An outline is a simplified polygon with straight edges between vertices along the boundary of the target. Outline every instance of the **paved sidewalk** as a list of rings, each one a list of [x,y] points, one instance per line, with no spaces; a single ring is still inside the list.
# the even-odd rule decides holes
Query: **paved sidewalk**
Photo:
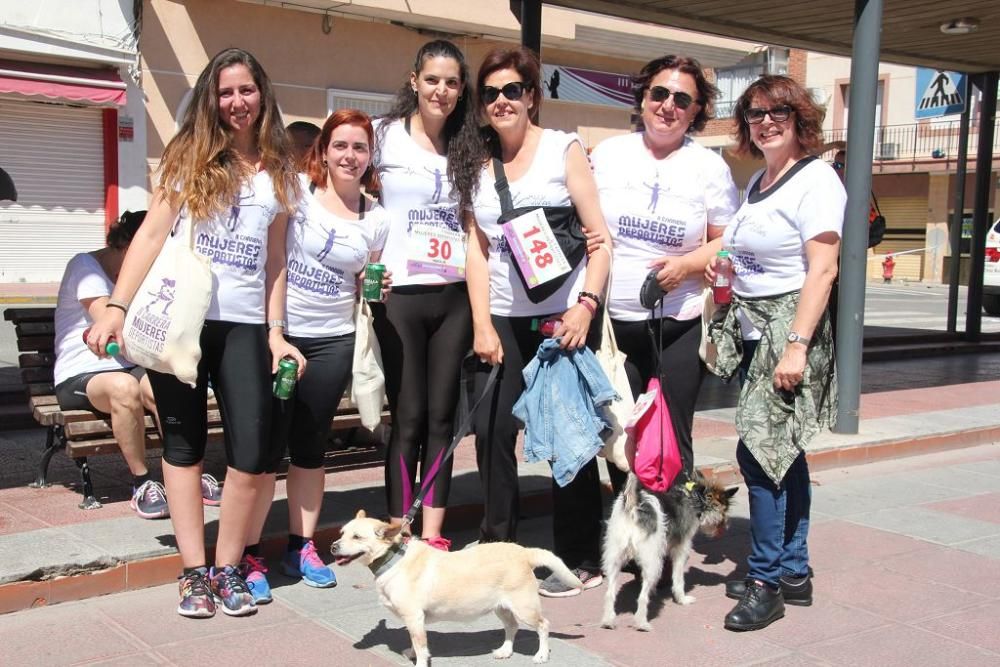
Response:
[[[598,627],[605,587],[568,599],[542,602],[552,625],[552,664],[601,665],[723,664],[728,665],[960,665],[970,667],[1000,664],[1000,645],[995,620],[1000,612],[1000,445],[987,445],[814,473],[811,555],[816,574],[814,606],[789,608],[785,618],[758,632],[739,634],[723,630],[720,622],[733,603],[723,596],[723,581],[740,576],[748,545],[746,493],[740,492],[728,534],[717,540],[698,539],[686,581],[697,602],[682,608],[660,594],[653,602],[652,633],[639,633],[630,626],[638,588],[627,573],[618,599],[619,627],[612,631]],[[260,665],[350,664],[354,665],[411,664],[399,653],[410,644],[404,626],[378,603],[368,570],[357,565],[336,569],[341,584],[333,590],[316,590],[274,574],[275,602],[251,618],[182,619],[173,612],[177,591],[173,584],[0,616],[5,664],[195,664],[229,649]],[[434,665],[495,665],[489,654],[503,639],[499,621],[492,616],[468,623],[443,623],[429,626],[429,643]],[[550,530],[547,518],[524,522],[521,543],[548,546]],[[520,630],[510,664],[527,664],[538,645],[533,632]],[[475,537],[468,531],[455,535],[457,546]]]

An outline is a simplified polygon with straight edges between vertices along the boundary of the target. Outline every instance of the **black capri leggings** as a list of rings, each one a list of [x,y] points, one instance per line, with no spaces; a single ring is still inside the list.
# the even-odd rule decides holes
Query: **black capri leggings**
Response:
[[[421,479],[440,467],[430,490],[424,498],[424,506],[446,508],[452,473],[452,460],[440,461],[453,435],[462,360],[471,346],[471,314],[466,284],[462,282],[435,286],[409,286],[394,288],[386,304],[372,304],[376,333],[381,349],[386,379],[387,396],[392,417],[392,429],[385,466],[385,482],[389,512],[392,517],[402,517],[409,508],[416,494],[415,483],[419,461]]]
[[[515,445],[520,422],[511,414],[513,406],[524,390],[523,369],[534,357],[543,338],[537,327],[532,327],[533,317],[507,317],[492,315],[492,322],[501,341],[504,358],[498,381],[476,414],[475,424],[477,460],[484,498],[484,516],[480,531],[481,541],[516,541],[519,516],[519,483]],[[600,572],[600,545],[603,508],[596,457],[585,465],[567,486],[561,488],[552,480],[553,506],[553,532],[554,552],[571,568],[580,568],[594,572]],[[595,349],[600,345],[600,325],[602,313],[598,312],[591,326],[587,341],[588,348]],[[480,372],[476,374],[476,396],[483,390],[489,367],[482,363]]]
[[[272,458],[270,451],[271,398],[270,385],[270,358],[265,325],[214,321],[206,321],[200,337],[202,356],[199,363],[196,387],[192,388],[172,375],[149,370],[148,373],[163,432],[163,459],[174,466],[187,467],[199,464],[203,460],[207,438],[207,385],[211,380],[222,417],[225,447],[229,466],[239,471],[254,474],[262,473]]]
[[[266,472],[275,472],[283,454],[288,449],[292,465],[305,469],[316,469],[323,466],[331,422],[351,377],[355,336],[354,332],[344,335],[318,338],[288,337],[288,341],[304,355],[307,361],[305,373],[297,383],[292,396],[286,400],[273,399],[272,461]]]
[[[662,347],[659,353],[663,376],[661,380],[679,447],[684,471],[691,474],[694,464],[692,430],[696,403],[704,374],[704,368],[698,352],[701,335],[701,318],[681,321],[666,317],[662,321]],[[649,380],[656,375],[656,342],[658,338],[657,319],[638,322],[611,320],[619,349],[627,355],[625,367],[634,398],[643,393]],[[617,494],[627,477],[615,466],[609,464],[609,474]]]

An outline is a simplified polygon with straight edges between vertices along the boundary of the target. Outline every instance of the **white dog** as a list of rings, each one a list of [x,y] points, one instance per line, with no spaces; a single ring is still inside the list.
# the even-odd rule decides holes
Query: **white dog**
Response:
[[[650,592],[660,580],[665,558],[669,554],[672,564],[672,594],[676,604],[687,605],[693,603],[696,598],[685,593],[684,575],[694,536],[699,530],[712,537],[719,536],[726,527],[731,500],[738,488],[727,489],[696,476],[694,481],[673,486],[664,493],[653,493],[643,488],[635,474],[630,474],[623,490],[615,500],[605,535],[602,564],[608,582],[601,627],[614,628],[615,621],[616,582],[623,566],[631,559],[640,567],[642,580],[635,620],[637,630],[649,631],[648,610]]]
[[[440,551],[415,539],[403,544],[399,530],[384,522],[370,518],[362,510],[341,529],[341,538],[330,547],[338,566],[359,560],[373,572],[381,603],[400,618],[407,627],[418,667],[427,667],[430,656],[425,628],[426,623],[441,620],[468,620],[493,612],[500,618],[505,630],[504,643],[492,653],[496,659],[509,658],[513,652],[513,641],[520,622],[536,630],[539,638],[539,648],[533,659],[537,663],[547,662],[549,656],[548,621],[543,617],[534,568],[547,567],[568,585],[582,588],[582,584],[557,556],[544,549],[522,547],[512,543],[487,543],[457,552]]]

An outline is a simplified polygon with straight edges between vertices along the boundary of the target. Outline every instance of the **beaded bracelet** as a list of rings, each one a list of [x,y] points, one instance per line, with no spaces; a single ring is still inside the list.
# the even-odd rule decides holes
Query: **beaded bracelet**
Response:
[[[578,294],[578,301],[584,297],[588,298],[592,300],[597,307],[601,306],[601,300],[599,296],[591,292],[585,291],[580,291]]]
[[[588,300],[581,295],[578,299],[577,303],[584,306],[591,313],[592,317],[596,315],[596,310],[595,306],[591,304]]]

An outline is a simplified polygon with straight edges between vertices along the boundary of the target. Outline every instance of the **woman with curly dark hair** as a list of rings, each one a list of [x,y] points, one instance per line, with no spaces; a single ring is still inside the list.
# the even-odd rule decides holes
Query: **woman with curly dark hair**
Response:
[[[440,40],[427,43],[418,51],[411,73],[399,91],[391,111],[377,123],[375,164],[382,186],[382,203],[390,216],[390,230],[381,259],[393,276],[392,297],[384,304],[373,304],[376,331],[382,351],[392,426],[385,467],[386,488],[390,517],[399,522],[415,498],[418,465],[421,479],[440,469],[422,506],[422,537],[435,547],[448,550],[450,542],[441,536],[451,477],[451,461],[441,461],[452,436],[461,360],[471,345],[471,318],[465,279],[465,237],[460,220],[460,210],[469,206],[478,181],[482,152],[468,67],[461,51],[451,42]]]
[[[596,147],[591,156],[603,213],[613,240],[615,257],[608,306],[618,346],[627,356],[626,367],[633,395],[637,397],[660,367],[665,370],[661,382],[666,396],[683,463],[682,480],[694,470],[692,433],[695,405],[704,373],[698,351],[701,335],[702,273],[709,260],[721,247],[721,235],[738,208],[738,196],[729,168],[721,156],[696,142],[691,135],[702,129],[709,120],[718,91],[706,77],[696,59],[669,54],[648,62],[634,79],[635,106],[641,120],[641,132],[609,138]],[[657,281],[666,294],[655,313],[639,303],[640,288],[651,269],[657,270]],[[625,476],[614,466],[608,466],[616,490],[624,486]]]
[[[740,601],[724,619],[729,630],[757,630],[784,616],[785,604],[807,606],[813,603],[807,542],[810,508],[810,483],[805,448],[816,434],[832,425],[836,411],[836,382],[827,302],[835,276],[847,193],[832,167],[813,156],[822,141],[823,111],[800,84],[786,76],[765,76],[750,85],[735,105],[739,151],[765,160],[766,166],[751,178],[745,200],[722,237],[733,259],[733,306],[719,332],[712,331],[719,350],[716,371],[725,378],[739,373],[743,381],[736,414],[737,460],[750,495],[751,549],[746,580],[726,582],[726,595]],[[713,264],[706,277],[714,278]]]

